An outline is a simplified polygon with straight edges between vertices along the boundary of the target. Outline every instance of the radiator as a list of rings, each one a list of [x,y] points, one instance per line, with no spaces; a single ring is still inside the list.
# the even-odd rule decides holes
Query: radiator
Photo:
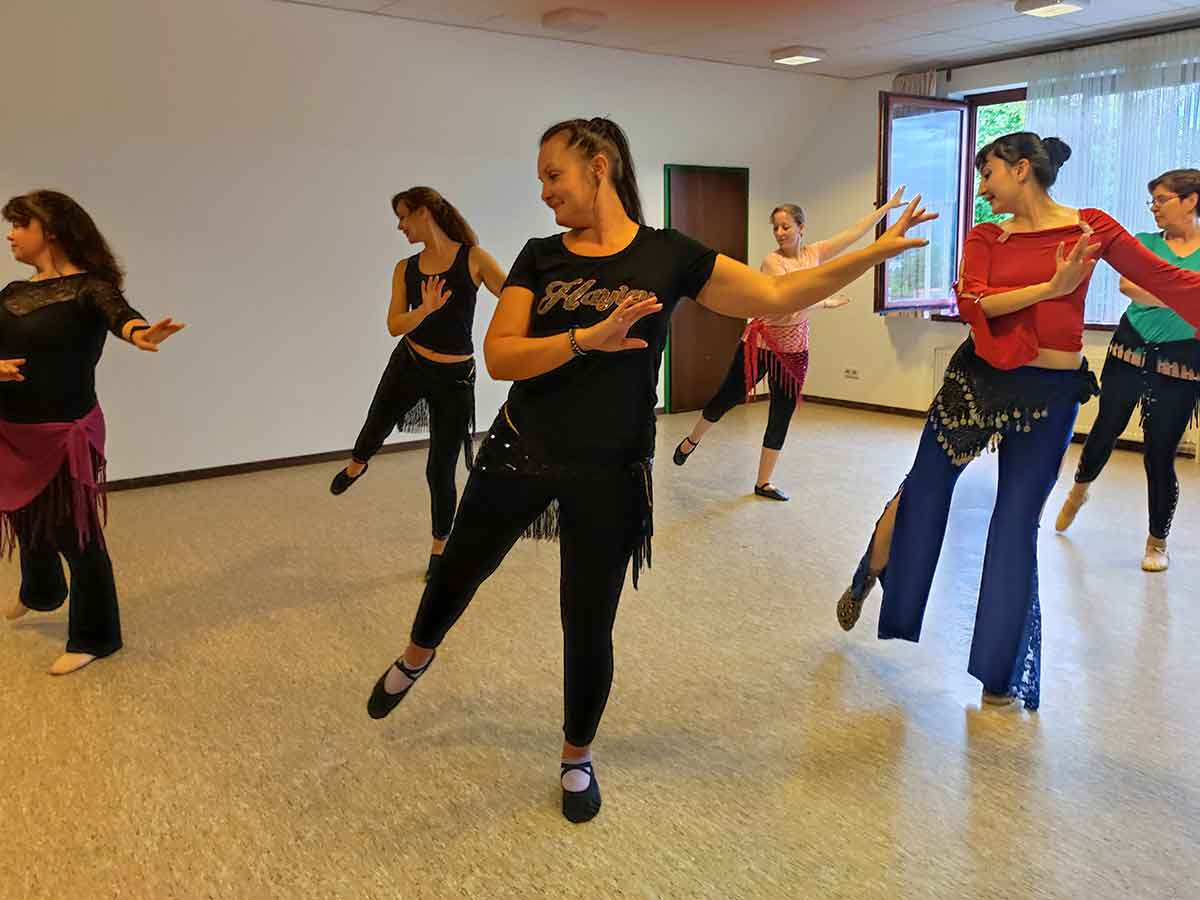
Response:
[[[930,396],[930,403],[940,389],[944,379],[945,372],[949,362],[958,346],[942,347],[934,349],[932,392]]]

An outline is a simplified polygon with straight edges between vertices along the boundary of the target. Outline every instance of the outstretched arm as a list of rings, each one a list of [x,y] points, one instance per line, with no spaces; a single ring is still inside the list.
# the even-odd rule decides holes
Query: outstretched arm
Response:
[[[1130,281],[1126,278],[1122,277],[1119,283],[1119,289],[1121,293],[1128,297],[1134,302],[1142,306],[1167,307],[1164,303],[1149,292]]]
[[[907,230],[938,217],[919,207],[920,195],[911,201],[898,221],[871,245],[825,264],[776,277],[763,274],[723,255],[718,257],[711,276],[697,299],[700,304],[718,313],[734,317],[754,317],[794,313],[812,306],[833,295],[876,265],[907,250],[927,245],[927,240],[907,237]]]
[[[821,261],[825,262],[840,254],[864,236],[882,219],[892,210],[902,207],[905,186],[901,186],[887,202],[861,217],[848,227],[819,242],[822,250]]]

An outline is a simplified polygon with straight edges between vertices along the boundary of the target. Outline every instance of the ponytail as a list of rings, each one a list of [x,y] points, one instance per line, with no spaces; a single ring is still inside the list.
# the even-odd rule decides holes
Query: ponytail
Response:
[[[429,187],[417,186],[393,195],[391,205],[393,212],[401,201],[411,210],[422,208],[427,209],[439,227],[451,240],[469,247],[478,246],[477,235],[458,210],[437,191]]]
[[[566,120],[553,125],[544,132],[538,144],[543,145],[557,134],[566,134],[568,146],[589,158],[603,154],[609,163],[613,186],[627,215],[637,224],[645,224],[635,170],[627,136],[618,124],[607,118],[597,117],[589,120],[581,119]]]

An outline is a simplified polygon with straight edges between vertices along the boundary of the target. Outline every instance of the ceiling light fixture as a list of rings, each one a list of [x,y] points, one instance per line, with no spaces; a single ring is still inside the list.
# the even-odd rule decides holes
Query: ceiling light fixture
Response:
[[[1016,0],[1014,7],[1014,12],[1045,18],[1058,16],[1081,11],[1089,6],[1091,0]]]
[[[592,31],[604,25],[608,20],[607,14],[603,12],[577,8],[565,7],[546,12],[542,15],[541,22],[544,28],[554,30],[575,33],[583,33]]]
[[[771,58],[777,64],[789,66],[797,66],[817,62],[825,58],[827,51],[818,48],[799,46],[791,46],[772,51]]]

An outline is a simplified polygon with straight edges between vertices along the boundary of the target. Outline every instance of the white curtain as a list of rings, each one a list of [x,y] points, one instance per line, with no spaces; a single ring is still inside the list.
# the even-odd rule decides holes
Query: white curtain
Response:
[[[931,70],[923,72],[899,74],[894,77],[892,88],[893,92],[915,96],[936,96],[937,90],[937,74],[935,70]]]
[[[1073,156],[1062,168],[1053,192],[1056,199],[1070,206],[1095,207],[1107,211],[1132,232],[1155,230],[1147,205],[1147,182],[1167,170],[1200,165],[1200,29],[1046,55],[1038,59],[1031,74],[1027,94],[1027,128],[1041,135],[1062,137],[1072,148]],[[1089,296],[1086,320],[1090,323],[1116,323],[1128,302],[1118,291],[1118,275],[1104,264],[1097,268]]]

